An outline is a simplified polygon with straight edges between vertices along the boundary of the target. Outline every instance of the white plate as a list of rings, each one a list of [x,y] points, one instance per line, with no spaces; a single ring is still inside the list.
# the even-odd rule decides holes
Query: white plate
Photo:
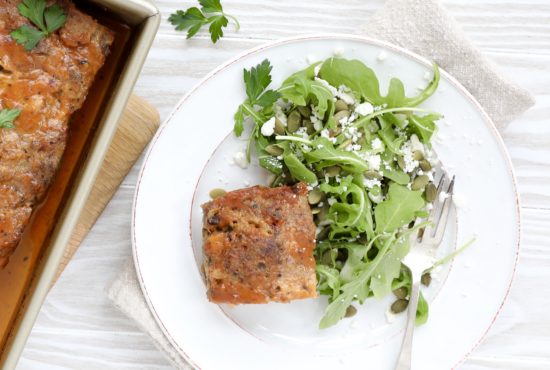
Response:
[[[273,86],[278,87],[286,76],[306,66],[313,59],[325,59],[338,50],[345,58],[361,60],[375,70],[384,88],[391,77],[400,77],[411,96],[418,86],[427,84],[424,74],[431,70],[429,61],[401,48],[368,38],[344,35],[320,35],[281,40],[255,49],[228,62],[210,74],[185,96],[156,135],[143,166],[135,196],[132,231],[135,263],[139,280],[152,313],[165,334],[180,354],[196,367],[207,370],[232,369],[392,369],[399,349],[405,316],[399,314],[391,324],[385,314],[392,299],[368,300],[356,316],[326,330],[318,330],[317,325],[326,304],[325,298],[281,304],[222,307],[208,302],[198,266],[201,260],[201,204],[208,200],[208,191],[220,187],[229,190],[266,182],[266,173],[255,165],[243,170],[232,163],[233,153],[244,148],[245,141],[232,136],[233,114],[244,98],[242,71],[268,58],[273,66]],[[415,331],[414,369],[448,369],[460,363],[481,340],[494,321],[508,293],[515,269],[519,247],[519,202],[510,160],[499,135],[488,117],[471,95],[447,73],[443,72],[438,92],[422,106],[444,113],[446,118],[433,145],[447,171],[457,175],[456,194],[461,203],[442,249],[446,252],[476,235],[476,243],[444,269],[426,292],[430,305],[429,322]],[[388,55],[384,62],[377,59],[382,51]]]

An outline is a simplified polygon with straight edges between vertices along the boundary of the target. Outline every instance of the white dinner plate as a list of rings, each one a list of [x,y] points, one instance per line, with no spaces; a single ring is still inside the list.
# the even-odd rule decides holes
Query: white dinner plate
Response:
[[[158,132],[147,155],[138,181],[133,212],[133,247],[137,274],[144,294],[153,315],[166,336],[180,354],[196,367],[204,370],[311,369],[392,369],[400,346],[406,315],[389,316],[386,311],[393,297],[382,300],[368,299],[355,316],[325,330],[318,330],[317,325],[327,304],[326,297],[283,304],[220,306],[208,302],[199,267],[202,257],[201,204],[209,200],[208,193],[214,188],[235,189],[257,184],[266,184],[266,172],[255,164],[243,169],[231,162],[234,153],[244,148],[246,137],[236,138],[232,135],[233,114],[245,97],[241,72],[268,58],[273,66],[273,87],[279,87],[284,78],[315,60],[321,60],[337,54],[349,59],[359,59],[376,71],[383,90],[393,75],[403,80],[409,96],[415,94],[417,87],[427,85],[431,64],[428,60],[396,46],[369,38],[345,35],[317,35],[281,40],[252,50],[226,63],[207,76],[184,97]],[[475,243],[437,274],[425,293],[430,304],[429,322],[416,329],[413,362],[414,369],[449,369],[463,361],[484,336],[496,318],[508,294],[518,257],[520,232],[519,202],[511,163],[502,141],[490,119],[470,94],[448,74],[442,71],[439,90],[422,106],[445,114],[434,143],[434,148],[447,171],[456,175],[456,210],[440,253],[444,254],[476,236]]]

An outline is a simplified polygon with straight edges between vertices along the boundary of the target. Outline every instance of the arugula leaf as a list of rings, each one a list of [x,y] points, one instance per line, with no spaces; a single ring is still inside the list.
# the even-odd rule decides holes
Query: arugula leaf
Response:
[[[411,115],[409,118],[410,128],[412,132],[417,134],[421,139],[424,143],[428,144],[433,136],[437,131],[437,127],[435,121],[439,120],[443,115],[436,113],[432,113],[424,116]]]
[[[186,10],[178,10],[169,17],[169,22],[174,26],[176,30],[181,31],[187,30],[187,39],[195,36],[200,29],[205,25],[209,25],[208,29],[211,36],[211,40],[214,44],[224,35],[223,30],[228,24],[230,18],[235,24],[237,32],[240,27],[239,23],[236,18],[224,12],[220,0],[198,0],[202,8],[192,7]]]
[[[284,155],[283,160],[285,164],[289,170],[292,176],[296,179],[311,184],[317,183],[317,178],[315,174],[310,170],[297,158],[295,154],[290,153]]]
[[[19,116],[21,112],[22,111],[18,108],[15,108],[11,109],[1,109],[0,112],[0,128],[10,128],[10,129],[15,127],[13,123]]]
[[[421,92],[416,96],[410,98],[406,97],[403,84],[398,78],[391,78],[387,95],[383,97],[380,93],[379,82],[374,71],[358,60],[348,60],[340,58],[331,58],[324,62],[320,70],[319,75],[333,86],[345,85],[357,92],[367,101],[374,105],[382,106],[384,103],[389,108],[409,106],[414,107],[429,98],[436,90],[439,82],[440,76],[438,68],[436,64],[433,65],[434,76],[429,85]]]
[[[425,203],[422,197],[422,191],[416,191],[410,190],[403,186],[391,183],[388,191],[387,198],[375,207],[374,213],[376,224],[376,232],[381,233],[392,232],[400,227],[409,223],[413,220],[415,213],[424,207]]]
[[[27,25],[24,25],[12,31],[10,35],[17,43],[23,45],[26,51],[30,51],[43,39],[61,28],[65,23],[67,18],[62,7],[56,4],[46,7],[46,0],[23,0],[18,7],[19,13],[28,19],[38,30]]]
[[[317,163],[323,161],[327,165],[331,165],[335,164],[343,166],[347,170],[352,173],[362,173],[368,169],[368,164],[355,153],[346,151],[342,149],[337,149],[333,147],[332,143],[325,138],[321,137],[313,142],[314,147],[319,148],[303,154],[308,164]]]
[[[427,322],[429,314],[429,306],[422,293],[423,292],[420,292],[418,304],[417,308],[415,321],[415,325],[419,326],[422,325]]]

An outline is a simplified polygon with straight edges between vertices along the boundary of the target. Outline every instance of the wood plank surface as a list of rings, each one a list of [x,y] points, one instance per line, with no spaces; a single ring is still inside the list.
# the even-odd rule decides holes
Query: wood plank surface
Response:
[[[550,278],[550,1],[544,0],[443,0],[444,5],[463,27],[474,43],[497,64],[502,73],[512,77],[537,96],[537,105],[511,125],[503,135],[516,169],[523,206],[524,234],[520,263],[510,297],[500,316],[484,341],[461,368],[468,370],[505,369],[550,369]],[[130,215],[135,184],[140,165],[139,161],[133,168],[47,298],[19,365],[20,370],[86,369],[119,370],[172,369],[161,353],[155,349],[147,335],[112,307],[104,292],[130,254]],[[166,20],[171,11],[197,4],[193,1],[161,0],[155,2],[160,9],[164,20],[136,88],[136,93],[151,102],[165,119],[180,98],[207,73],[225,60],[266,41],[302,33],[335,32],[355,33],[374,11],[382,7],[383,0],[222,0],[226,11],[240,19],[242,27],[239,33],[228,30],[224,39],[212,46],[206,33],[200,32],[197,39],[188,40],[180,33],[175,32]]]

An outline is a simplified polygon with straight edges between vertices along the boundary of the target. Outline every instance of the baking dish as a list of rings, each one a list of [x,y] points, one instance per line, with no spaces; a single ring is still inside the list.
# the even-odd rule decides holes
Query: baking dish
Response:
[[[64,251],[117,128],[118,121],[123,112],[155,36],[160,22],[160,14],[152,4],[145,0],[74,0],[77,7],[115,31],[116,37],[113,49],[104,66],[97,76],[84,105],[72,118],[68,143],[60,168],[44,202],[35,212],[21,243],[4,271],[0,273],[0,292],[6,311],[0,315],[0,369],[14,368],[62,259]],[[2,290],[10,292],[13,297],[9,297]],[[20,277],[16,277],[13,271],[19,271]]]

